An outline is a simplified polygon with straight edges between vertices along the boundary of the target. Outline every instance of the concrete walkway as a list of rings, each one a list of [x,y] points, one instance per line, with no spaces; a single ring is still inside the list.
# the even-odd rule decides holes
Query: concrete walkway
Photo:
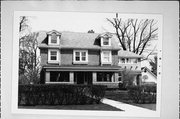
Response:
[[[147,112],[151,112],[154,110],[150,110],[145,108],[139,107],[124,103],[117,101],[112,100],[110,99],[104,98],[102,101],[102,103],[109,105],[110,105],[117,108],[125,111],[126,113],[126,111],[129,112],[134,112],[138,113],[139,112],[140,113],[145,112],[149,113]]]

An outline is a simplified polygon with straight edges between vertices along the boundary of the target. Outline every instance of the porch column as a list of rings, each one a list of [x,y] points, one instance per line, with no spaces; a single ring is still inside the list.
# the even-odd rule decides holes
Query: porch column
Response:
[[[74,83],[74,72],[70,72],[70,82],[73,83]]]
[[[118,82],[118,76],[119,76],[118,72],[115,72],[114,76],[115,74],[115,82]]]
[[[93,83],[96,82],[97,82],[97,73],[95,72],[93,72]]]
[[[45,72],[45,83],[48,82],[50,82],[50,72],[48,71],[49,72]]]
[[[113,73],[111,77],[111,82],[115,82],[115,78]]]

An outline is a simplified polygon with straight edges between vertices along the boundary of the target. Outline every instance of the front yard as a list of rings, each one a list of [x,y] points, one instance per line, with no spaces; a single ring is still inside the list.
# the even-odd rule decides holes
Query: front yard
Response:
[[[123,91],[119,90],[113,90],[109,91],[106,91],[105,96],[105,98],[111,99],[117,101],[118,101],[129,104],[136,106],[142,107],[145,108],[152,110],[156,110],[156,104],[155,103],[151,104],[141,104],[133,103],[133,102],[129,97],[127,91],[121,90]]]

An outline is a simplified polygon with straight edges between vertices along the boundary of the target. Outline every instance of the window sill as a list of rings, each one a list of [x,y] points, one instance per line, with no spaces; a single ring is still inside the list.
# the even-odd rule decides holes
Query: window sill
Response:
[[[88,64],[88,61],[83,61],[85,62],[79,61],[81,62],[74,61],[73,64]]]
[[[48,61],[48,63],[55,64],[59,64],[59,61]]]
[[[103,47],[107,47],[105,46],[109,47],[112,45],[101,45]]]
[[[50,43],[47,45],[58,45],[60,44],[54,43]]]
[[[111,66],[112,62],[102,62],[102,64],[110,64]]]

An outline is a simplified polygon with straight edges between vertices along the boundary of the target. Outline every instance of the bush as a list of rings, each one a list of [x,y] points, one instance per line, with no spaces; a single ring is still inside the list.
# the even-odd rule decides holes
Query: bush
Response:
[[[119,82],[118,86],[119,88],[119,90],[127,90],[127,84],[123,83],[124,82]]]
[[[144,103],[142,104],[149,103],[156,103],[156,85],[144,85],[140,86],[129,86],[128,89],[128,95],[130,99],[131,100],[135,103]]]
[[[19,85],[19,92],[18,97],[19,97],[18,101],[18,105],[66,105],[75,104],[73,105],[82,104],[88,104],[99,103],[104,96],[105,94],[105,86],[95,85],[76,85],[58,84],[37,84],[35,85]]]

